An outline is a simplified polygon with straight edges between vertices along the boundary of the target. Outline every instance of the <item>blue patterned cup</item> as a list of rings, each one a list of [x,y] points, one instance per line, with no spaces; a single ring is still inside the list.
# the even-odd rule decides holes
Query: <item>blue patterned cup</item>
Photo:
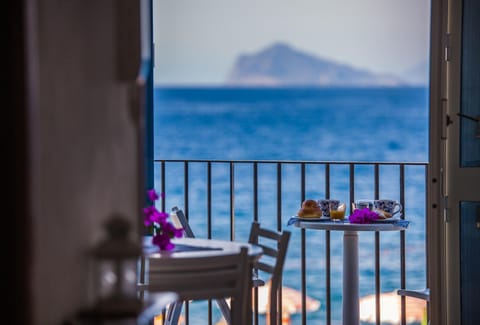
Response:
[[[317,202],[319,206],[322,211],[322,216],[326,217],[330,217],[330,209],[334,210],[338,209],[338,207],[340,204],[340,200],[330,199],[320,199],[322,200],[318,200]]]
[[[372,200],[356,200],[353,204],[353,209],[363,209],[367,208],[370,210],[374,209],[373,208],[373,204]]]
[[[403,209],[402,205],[398,202],[394,200],[386,199],[380,199],[374,201],[374,205],[375,209],[384,211],[388,213],[393,216],[394,215],[401,212]]]

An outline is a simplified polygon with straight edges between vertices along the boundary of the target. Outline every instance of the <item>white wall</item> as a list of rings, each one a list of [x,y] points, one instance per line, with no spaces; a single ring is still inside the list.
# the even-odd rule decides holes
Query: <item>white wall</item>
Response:
[[[37,99],[32,113],[33,189],[33,241],[32,282],[34,323],[43,325],[58,324],[71,314],[90,303],[88,261],[87,250],[103,235],[102,224],[112,213],[120,212],[129,218],[133,226],[137,226],[139,214],[137,202],[138,193],[136,129],[131,116],[128,82],[117,80],[116,49],[117,25],[115,7],[116,0],[37,0],[37,12],[33,18],[37,27],[37,41],[32,50],[38,51],[36,90]]]

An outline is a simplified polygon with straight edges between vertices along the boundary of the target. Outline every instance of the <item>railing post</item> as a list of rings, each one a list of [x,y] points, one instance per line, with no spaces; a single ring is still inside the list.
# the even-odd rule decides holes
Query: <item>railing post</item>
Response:
[[[375,308],[376,312],[376,325],[381,325],[381,293],[380,270],[380,232],[376,231],[375,234],[375,288],[376,304]],[[379,166],[376,162],[374,165],[374,198],[379,199],[380,192],[379,179]]]
[[[301,291],[302,297],[301,295],[302,303],[302,325],[306,325],[306,230],[302,228],[301,231]],[[300,202],[304,201],[306,197],[306,164],[301,162],[301,186],[300,184],[301,197]]]

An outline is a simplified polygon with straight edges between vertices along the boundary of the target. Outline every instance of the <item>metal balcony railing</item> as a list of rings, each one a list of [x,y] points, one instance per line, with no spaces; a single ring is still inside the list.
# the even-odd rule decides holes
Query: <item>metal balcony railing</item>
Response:
[[[360,245],[373,255],[373,265],[364,265],[361,260],[361,284],[360,293],[373,291],[376,297],[375,324],[381,324],[381,300],[382,288],[391,290],[409,287],[426,287],[425,232],[427,162],[347,162],[224,160],[156,160],[154,166],[155,188],[165,195],[160,207],[165,211],[176,205],[183,209],[198,237],[238,240],[247,240],[250,222],[255,221],[278,230],[286,229],[288,219],[296,212],[304,199],[336,198],[347,203],[347,216],[351,211],[350,202],[360,199],[390,198],[398,200],[403,206],[403,217],[411,221],[409,230],[389,235],[382,235],[378,232],[360,239]],[[291,322],[297,324],[340,324],[341,285],[337,285],[338,264],[336,260],[341,251],[337,249],[339,237],[329,231],[319,232],[291,227],[292,237],[290,243],[284,273],[284,282],[300,291],[300,312],[292,317]],[[306,301],[309,294],[320,300],[322,305],[319,311],[307,312]],[[406,324],[406,299],[401,297],[401,324]],[[190,324],[192,311],[186,306],[185,323]],[[208,306],[208,324],[213,324],[212,304]],[[260,317],[256,309],[254,320],[257,325]],[[407,247],[411,247],[411,256],[407,255]]]

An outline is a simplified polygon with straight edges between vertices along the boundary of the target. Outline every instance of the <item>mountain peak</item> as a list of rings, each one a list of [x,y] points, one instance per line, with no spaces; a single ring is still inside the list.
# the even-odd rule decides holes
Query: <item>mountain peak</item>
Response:
[[[243,54],[238,57],[226,81],[227,85],[246,86],[265,86],[269,87],[282,86],[394,86],[404,84],[397,77],[382,75],[376,75],[368,71],[355,68],[345,64],[340,64],[333,61],[321,58],[296,49],[286,43],[281,42],[277,42],[253,54]]]
[[[266,48],[261,52],[267,52],[272,51],[276,52],[285,51],[293,51],[292,47],[290,46],[286,43],[281,42],[277,42]]]

